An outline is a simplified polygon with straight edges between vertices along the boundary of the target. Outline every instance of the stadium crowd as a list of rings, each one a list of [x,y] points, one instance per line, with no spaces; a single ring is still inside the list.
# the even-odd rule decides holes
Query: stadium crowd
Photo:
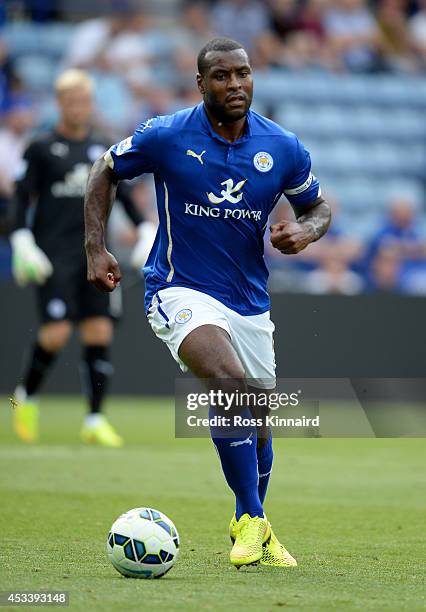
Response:
[[[271,76],[290,85],[293,77],[309,80],[331,76],[368,87],[384,75],[388,82],[404,83],[407,78],[420,82],[426,76],[426,0],[247,0],[135,2],[121,0],[92,2],[89,15],[82,2],[16,1],[2,5],[0,47],[0,105],[1,109],[0,144],[0,219],[6,235],[14,180],[27,142],[34,133],[52,126],[56,120],[52,84],[59,71],[72,66],[87,69],[95,79],[98,104],[95,125],[111,142],[129,134],[142,119],[196,104],[201,100],[194,84],[195,56],[206,41],[216,35],[230,36],[242,42],[248,50],[257,73],[267,79]],[[352,167],[317,173],[326,196],[334,206],[334,221],[327,237],[295,258],[283,257],[266,245],[266,253],[271,269],[271,289],[321,293],[398,292],[426,296],[426,155],[421,134],[415,133],[411,139],[420,152],[420,170],[410,169],[410,185],[417,189],[406,191],[402,174],[401,188],[391,191],[372,222],[352,226],[344,190],[336,190],[329,176],[343,184]],[[112,239],[124,261],[137,236],[117,208],[111,220]],[[265,102],[265,96],[255,97],[255,108],[302,136],[291,121],[285,91],[280,104]],[[150,217],[155,218],[152,182],[144,179],[135,184],[133,192],[136,203]],[[4,279],[11,275],[7,240],[3,238],[0,253],[0,270]],[[309,108],[309,97],[301,123],[316,124],[317,114]],[[275,220],[291,213],[282,202],[274,213]],[[341,100],[335,109],[352,119],[346,102]],[[381,189],[380,181],[373,174],[370,192]],[[321,166],[321,148],[313,157],[314,169]],[[365,213],[360,192],[357,220]],[[401,159],[408,156],[397,142]],[[400,107],[404,113],[404,95]]]

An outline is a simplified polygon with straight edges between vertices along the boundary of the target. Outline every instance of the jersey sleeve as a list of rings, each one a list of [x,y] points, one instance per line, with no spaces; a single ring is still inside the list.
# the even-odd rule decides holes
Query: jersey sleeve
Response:
[[[126,179],[132,179],[142,174],[155,172],[158,166],[159,153],[158,138],[159,118],[153,118],[148,120],[140,125],[135,131],[133,135],[120,142],[115,144],[108,150],[104,156],[105,161],[115,174],[119,180]]]
[[[310,154],[300,142],[296,138],[295,159],[292,174],[287,177],[284,184],[283,192],[286,197],[294,209],[302,211],[304,206],[313,202],[321,195],[321,189],[318,179],[312,174],[311,167],[311,161]]]

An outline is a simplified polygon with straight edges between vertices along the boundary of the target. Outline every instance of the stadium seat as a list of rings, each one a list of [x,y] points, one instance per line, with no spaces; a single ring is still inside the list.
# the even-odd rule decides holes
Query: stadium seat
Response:
[[[274,70],[256,73],[256,94],[258,98],[268,103],[277,104],[296,102],[311,106],[319,104],[328,104],[354,106],[378,106],[391,109],[396,107],[405,108],[410,107],[419,109],[426,109],[426,82],[420,77],[398,77],[383,75],[335,75],[316,73],[312,75],[308,72],[296,73]]]
[[[124,85],[121,78],[111,73],[99,73],[92,74],[95,80],[96,101],[99,109],[102,109],[102,115],[104,119],[110,123],[112,127],[119,129],[126,130],[131,102],[129,91]],[[109,103],[107,105],[103,103],[106,99]]]
[[[40,43],[41,41],[40,51],[53,58],[60,59],[63,57],[64,52],[68,45],[73,34],[74,26],[71,24],[57,22],[49,24],[43,27],[43,31],[41,32]]]
[[[347,233],[351,236],[366,242],[373,236],[383,222],[383,218],[379,211],[371,211],[368,213],[364,213],[361,215],[355,212],[350,212],[350,213],[343,211],[340,217],[342,225],[347,229]]]
[[[314,165],[318,172],[323,172],[327,174],[337,174],[342,173],[348,175],[362,172],[368,175],[377,174],[381,176],[386,175],[394,177],[398,175],[420,177],[424,172],[426,156],[425,145],[416,143],[402,144],[384,140],[366,141],[347,138],[326,141],[321,139],[307,138],[303,142],[310,152]]]
[[[276,117],[278,122],[291,131],[293,131],[299,135],[302,140],[305,135],[308,139],[310,135],[323,137],[328,139],[341,136],[347,134],[347,114],[341,107],[335,106],[315,105],[313,113],[312,110],[312,104],[310,108],[304,105],[288,104],[284,104],[277,109]]]
[[[42,40],[42,28],[35,24],[26,22],[14,21],[10,21],[5,27],[2,34],[12,58],[18,57],[22,55],[40,52]]]
[[[38,54],[45,54],[53,58],[60,59],[63,55],[67,45],[72,35],[74,28],[72,24],[58,22],[46,24],[41,24],[16,21],[12,21],[6,25],[3,31],[3,37],[13,58],[33,53]]]
[[[16,59],[15,68],[17,73],[29,90],[36,92],[50,92],[57,72],[57,63],[52,59],[40,54],[33,54],[29,55],[22,55]]]
[[[313,107],[291,102],[278,106],[275,116],[276,120],[286,128],[297,133],[301,138],[313,136],[329,140],[338,137],[350,137],[356,140],[365,139],[374,140],[378,139],[396,141],[423,141],[426,137],[426,123],[424,119],[424,112],[415,109],[399,108],[381,108],[374,106],[348,106],[336,104],[332,105],[317,104]]]

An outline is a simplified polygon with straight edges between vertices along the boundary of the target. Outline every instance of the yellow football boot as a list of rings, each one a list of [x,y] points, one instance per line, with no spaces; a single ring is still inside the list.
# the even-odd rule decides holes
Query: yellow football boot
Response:
[[[10,400],[12,405],[13,413],[13,427],[15,432],[20,439],[27,443],[33,443],[38,440],[39,432],[39,412],[37,402],[28,398],[23,390],[19,388],[15,392],[14,397]]]
[[[297,562],[280,542],[274,533],[270,524],[271,534],[270,540],[263,545],[262,558],[261,556],[260,565],[279,567],[293,567],[297,566]],[[229,529],[231,541],[234,542],[237,534],[237,523],[235,513],[230,523]]]
[[[262,557],[263,549],[263,545],[269,541],[271,533],[269,523],[266,518],[257,517],[251,517],[246,513],[240,517],[239,521],[236,521],[235,530],[235,539],[233,547],[230,553],[230,561],[235,567],[240,568],[241,566],[253,564],[259,562]]]
[[[82,441],[88,444],[93,444],[113,448],[119,448],[123,446],[123,440],[121,436],[119,436],[113,427],[102,414],[99,416],[93,424],[85,422],[81,430],[80,434]]]

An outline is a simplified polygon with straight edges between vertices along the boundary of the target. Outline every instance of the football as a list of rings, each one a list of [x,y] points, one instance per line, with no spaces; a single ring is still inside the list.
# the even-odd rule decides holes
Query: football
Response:
[[[172,521],[165,515],[157,510],[142,507],[130,510],[122,515],[113,523],[107,539],[107,552],[110,560],[115,569],[124,576],[134,578],[159,578],[165,575],[175,564],[179,551],[179,535]]]

